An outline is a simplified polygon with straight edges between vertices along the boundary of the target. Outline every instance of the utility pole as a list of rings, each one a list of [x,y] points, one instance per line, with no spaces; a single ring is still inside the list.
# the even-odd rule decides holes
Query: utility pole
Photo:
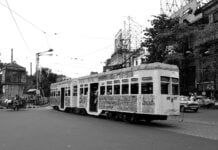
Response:
[[[51,54],[52,53],[48,54],[48,52],[53,52],[53,49],[49,49],[49,50],[42,52],[40,52],[36,53],[36,88],[38,92],[39,88],[39,56],[47,55],[53,55]]]
[[[30,64],[30,76],[32,76],[32,61]]]
[[[39,87],[39,53],[36,53],[36,88],[38,91]]]
[[[11,50],[11,63],[13,63],[13,47]]]

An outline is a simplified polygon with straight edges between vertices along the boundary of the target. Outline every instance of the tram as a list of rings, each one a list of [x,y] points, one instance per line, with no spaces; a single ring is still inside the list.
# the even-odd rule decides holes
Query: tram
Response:
[[[97,116],[104,115],[110,118],[134,121],[137,120],[144,120],[148,121],[155,120],[166,120],[169,115],[179,115],[180,111],[179,94],[179,71],[178,66],[160,63],[152,63],[150,64],[143,64],[139,66],[135,66],[87,76],[63,81],[51,84],[51,90],[50,103],[53,108],[63,111],[72,111],[78,113],[84,113]]]

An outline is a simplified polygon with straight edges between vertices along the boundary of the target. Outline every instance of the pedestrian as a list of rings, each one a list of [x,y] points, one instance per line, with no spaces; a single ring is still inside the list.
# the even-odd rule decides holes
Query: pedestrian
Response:
[[[13,105],[14,103],[14,110],[18,110],[17,111],[19,110],[19,105],[20,101],[19,103],[20,99],[18,95],[16,95],[14,101]]]

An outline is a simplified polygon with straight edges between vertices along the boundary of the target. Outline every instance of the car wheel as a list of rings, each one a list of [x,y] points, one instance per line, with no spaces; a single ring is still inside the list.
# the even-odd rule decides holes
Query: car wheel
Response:
[[[193,112],[198,112],[198,108],[193,110],[195,111]]]

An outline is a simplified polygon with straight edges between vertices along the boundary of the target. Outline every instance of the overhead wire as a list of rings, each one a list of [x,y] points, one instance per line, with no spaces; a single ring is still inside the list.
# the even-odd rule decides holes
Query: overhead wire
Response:
[[[6,0],[7,6],[1,2],[0,1],[0,5],[1,5],[6,8],[10,10],[11,14],[15,13],[14,14],[16,15],[26,22],[28,23],[36,29],[38,30],[45,35],[46,43],[49,49],[50,47],[50,45],[47,35],[48,32],[47,32],[38,26],[27,19],[25,18],[21,15],[15,11],[11,9],[7,0]],[[32,50],[29,48],[29,45],[28,47],[28,50]],[[52,34],[57,35],[57,33],[54,33]],[[25,41],[26,46],[27,44],[28,46],[27,42]],[[15,18],[14,15],[13,16],[13,18]],[[24,38],[23,34],[22,37],[23,38]]]
[[[8,10],[9,9],[11,16],[13,20],[20,35],[24,43],[28,50],[30,50],[30,49],[26,41],[20,28],[13,14],[13,11],[11,9],[7,0],[5,0],[7,5]]]
[[[4,5],[1,1],[0,3],[1,5],[7,8],[12,12],[22,19],[26,22],[30,24],[35,28],[45,34],[46,32],[42,29],[36,25],[34,24],[33,23],[22,16],[15,11],[10,8],[11,7]],[[6,0],[6,1],[7,1],[8,0]]]

